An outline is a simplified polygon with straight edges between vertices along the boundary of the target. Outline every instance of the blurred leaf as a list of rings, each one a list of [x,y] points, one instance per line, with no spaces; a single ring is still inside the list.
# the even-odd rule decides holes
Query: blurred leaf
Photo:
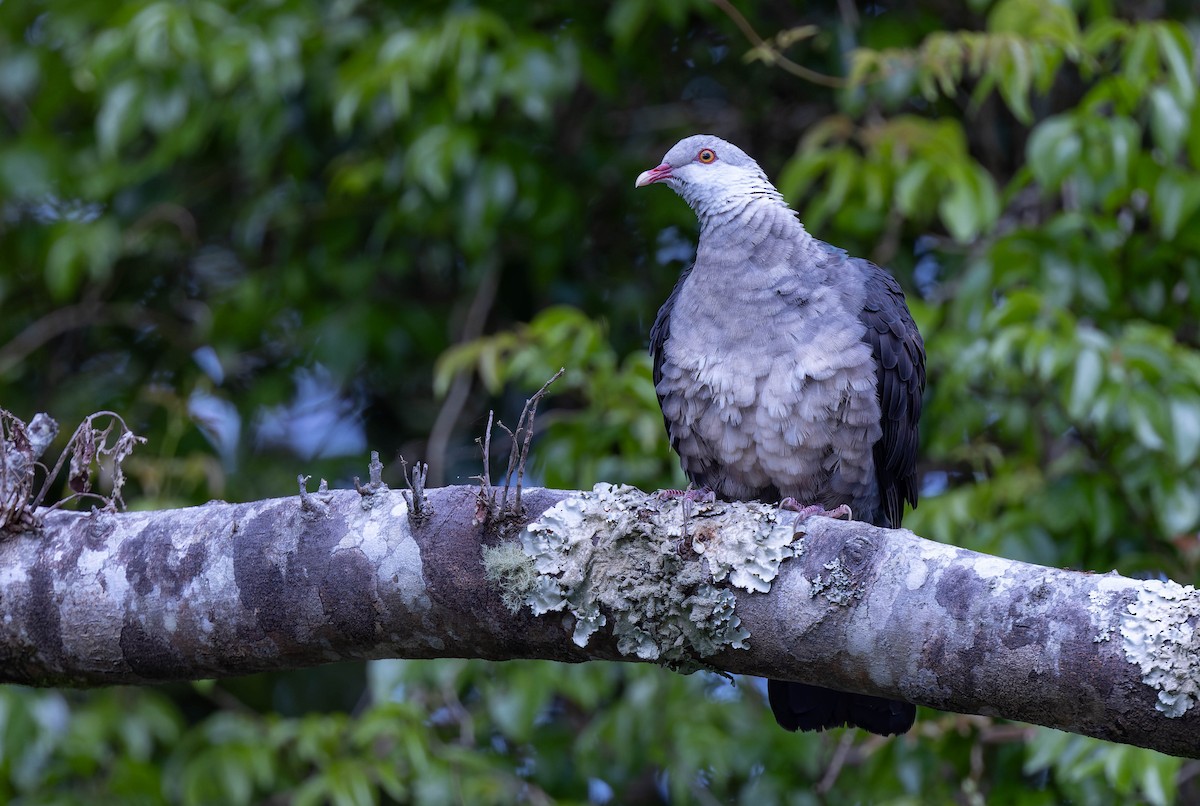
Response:
[[[1076,360],[1069,407],[1072,416],[1081,419],[1086,418],[1103,377],[1103,362],[1098,352],[1093,350],[1085,350],[1079,354]]]
[[[116,85],[107,93],[96,120],[96,137],[98,146],[105,155],[110,157],[114,156],[122,144],[131,137],[141,116],[136,108],[141,99],[138,85],[132,80],[126,80]]]
[[[120,233],[117,223],[110,218],[101,218],[93,221],[69,221],[58,224],[53,230],[55,236],[46,260],[46,284],[54,297],[61,300],[70,295],[85,278],[100,281],[107,280],[120,249]]]
[[[1168,169],[1163,171],[1155,188],[1151,209],[1163,238],[1170,239],[1174,238],[1183,224],[1191,218],[1200,207],[1200,185],[1193,176],[1187,176],[1177,171]]]
[[[1053,186],[1060,182],[1077,162],[1082,151],[1082,143],[1076,134],[1074,121],[1064,117],[1047,119],[1036,126],[1029,139],[1027,147],[1027,157],[1031,168],[1038,182],[1046,186]]]
[[[1177,461],[1180,466],[1187,466],[1192,464],[1200,453],[1200,399],[1194,396],[1189,399],[1172,399],[1170,403],[1173,443]]]
[[[1151,90],[1151,129],[1157,144],[1164,152],[1168,159],[1173,159],[1178,155],[1188,131],[1191,115],[1191,103],[1186,104],[1178,97],[1178,93],[1169,88],[1160,86]]]

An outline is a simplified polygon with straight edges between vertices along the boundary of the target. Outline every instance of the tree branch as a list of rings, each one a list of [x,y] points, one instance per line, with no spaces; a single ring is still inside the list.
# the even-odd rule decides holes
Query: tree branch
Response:
[[[840,89],[847,87],[849,83],[845,78],[823,74],[792,61],[782,54],[775,41],[778,37],[788,41],[797,36],[802,37],[810,34],[807,29],[799,29],[790,36],[786,32],[769,40],[763,40],[740,12],[727,0],[709,0],[730,18],[755,48],[747,55],[747,60],[758,59],[769,65],[777,65],[795,76],[819,85]]]
[[[428,489],[430,519],[410,519],[403,494],[380,489],[367,500],[353,490],[328,492],[320,512],[303,509],[299,497],[156,512],[42,512],[42,527],[0,541],[0,680],[35,685],[97,685],[208,678],[369,657],[655,661],[684,671],[701,667],[901,697],[940,709],[1005,717],[1199,758],[1200,596],[1189,586],[1067,571],[1013,562],[923,540],[908,532],[810,517],[796,529],[789,515],[766,505],[707,502],[694,506],[685,538],[680,503],[601,484],[592,493],[528,489],[522,498],[530,517],[515,539],[502,540],[476,521],[476,487]]]

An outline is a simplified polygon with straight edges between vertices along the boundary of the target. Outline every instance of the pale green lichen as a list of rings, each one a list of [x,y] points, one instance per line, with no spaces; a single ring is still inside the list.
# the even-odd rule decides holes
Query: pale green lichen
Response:
[[[560,501],[521,533],[521,549],[538,575],[533,584],[520,579],[511,594],[538,614],[565,609],[575,617],[573,640],[582,647],[610,619],[620,652],[681,669],[696,668],[696,660],[713,654],[725,647],[744,648],[749,635],[736,614],[734,593],[720,582],[754,592],[768,592],[783,560],[798,553],[799,544],[791,525],[778,518],[773,507],[755,504],[689,504],[686,517],[682,502],[647,495],[632,487],[597,484],[592,491]],[[507,587],[507,578],[497,577]]]
[[[835,558],[823,566],[827,574],[819,575],[812,580],[810,594],[811,598],[823,594],[832,604],[844,606],[861,597],[864,592],[863,586],[854,582],[853,577],[846,569],[840,558]]]
[[[1200,700],[1200,596],[1194,587],[1152,580],[1140,583],[1136,591],[1136,597],[1121,615],[1121,632],[1126,660],[1139,666],[1144,683],[1158,690],[1156,709],[1170,717],[1181,717]]]
[[[486,579],[496,585],[501,591],[502,601],[511,612],[516,614],[538,587],[540,578],[532,559],[517,546],[511,543],[506,543],[496,546],[486,546],[481,550]]]
[[[794,515],[781,517],[781,512],[777,507],[751,504],[751,518],[732,523],[719,531],[708,531],[694,535],[691,542],[693,549],[703,556],[715,581],[729,580],[735,587],[749,591],[767,593],[784,559],[799,555],[802,544],[795,539]]]
[[[1097,588],[1089,593],[1088,611],[1092,625],[1096,631],[1092,639],[1095,644],[1112,640],[1118,628],[1119,617],[1116,606],[1117,600],[1126,593],[1128,580],[1113,571],[1097,580]]]

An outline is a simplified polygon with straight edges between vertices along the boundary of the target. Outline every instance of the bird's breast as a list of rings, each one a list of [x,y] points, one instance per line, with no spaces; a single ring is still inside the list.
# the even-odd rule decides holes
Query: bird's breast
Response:
[[[874,363],[859,318],[839,310],[817,289],[803,305],[787,304],[772,292],[749,302],[731,295],[715,298],[686,293],[684,288],[673,312],[657,389],[673,442],[691,479],[713,487],[723,497],[738,499],[769,497],[774,490],[808,503],[867,505],[875,486],[872,447],[881,435]]]

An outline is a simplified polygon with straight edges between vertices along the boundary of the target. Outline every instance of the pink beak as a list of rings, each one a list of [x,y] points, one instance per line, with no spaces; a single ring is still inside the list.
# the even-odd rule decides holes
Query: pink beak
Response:
[[[657,182],[663,181],[672,177],[671,170],[671,166],[667,163],[663,163],[652,169],[642,172],[637,178],[635,182],[635,187],[642,187]]]

